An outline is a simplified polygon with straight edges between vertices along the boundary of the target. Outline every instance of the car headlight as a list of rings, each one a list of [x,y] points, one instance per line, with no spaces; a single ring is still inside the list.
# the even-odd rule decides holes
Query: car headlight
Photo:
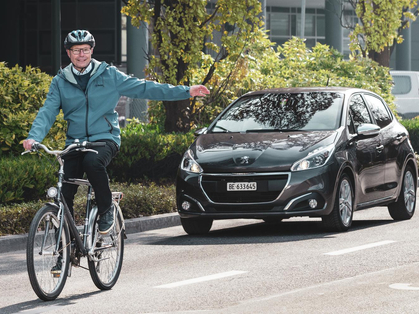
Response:
[[[195,173],[199,173],[203,172],[202,168],[200,166],[195,160],[193,157],[193,153],[192,150],[188,149],[190,150],[186,151],[181,162],[181,169],[187,171]]]
[[[316,168],[320,167],[326,164],[333,152],[335,148],[333,144],[326,147],[321,147],[311,152],[304,158],[294,163],[291,168],[291,171],[299,171]]]

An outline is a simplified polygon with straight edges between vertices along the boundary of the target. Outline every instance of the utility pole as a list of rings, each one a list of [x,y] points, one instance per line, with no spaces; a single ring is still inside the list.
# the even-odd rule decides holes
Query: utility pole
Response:
[[[300,37],[303,38],[304,38],[305,34],[304,35],[305,29],[305,18],[306,4],[306,0],[302,0],[301,9],[301,33]]]

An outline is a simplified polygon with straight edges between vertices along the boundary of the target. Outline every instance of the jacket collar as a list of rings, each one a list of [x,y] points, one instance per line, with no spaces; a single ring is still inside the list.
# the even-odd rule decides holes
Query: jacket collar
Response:
[[[70,64],[63,69],[61,68],[58,72],[57,76],[58,75],[73,84],[77,84],[77,82],[74,77],[72,73],[72,65]],[[92,58],[91,62],[93,66],[93,69],[90,74],[90,77],[93,77],[96,73],[100,74],[105,70],[108,65],[106,62],[100,62],[95,59]]]

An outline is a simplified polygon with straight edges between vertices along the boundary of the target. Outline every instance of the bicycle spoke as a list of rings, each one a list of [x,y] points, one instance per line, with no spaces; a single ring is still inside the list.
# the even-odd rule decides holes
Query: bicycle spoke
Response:
[[[123,256],[123,239],[122,235],[123,229],[121,229],[121,220],[117,218],[114,228],[107,235],[100,235],[97,242],[94,251],[94,255],[90,257],[89,267],[92,278],[97,287],[103,290],[110,289],[117,281],[121,269]],[[97,234],[98,234],[97,229],[95,229]]]
[[[44,300],[53,300],[59,295],[65,283],[66,277],[66,269],[69,255],[68,243],[69,245],[68,233],[63,230],[59,237],[59,229],[55,226],[59,225],[56,208],[48,206],[44,206],[37,214],[34,218],[28,236],[27,260],[28,266],[28,271],[32,287],[38,296]],[[56,251],[57,243],[57,239],[60,239],[58,246],[60,250]]]

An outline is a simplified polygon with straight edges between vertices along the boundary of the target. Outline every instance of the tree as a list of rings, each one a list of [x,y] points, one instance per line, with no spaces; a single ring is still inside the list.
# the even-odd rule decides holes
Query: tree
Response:
[[[391,54],[394,49],[396,43],[404,42],[400,32],[406,28],[410,27],[410,23],[415,20],[419,10],[413,11],[417,3],[417,0],[347,0],[346,3],[349,3],[355,11],[359,21],[354,27],[350,37],[351,41],[350,46],[350,50],[354,53],[359,53],[364,57],[369,57],[383,66],[389,67]]]
[[[304,39],[294,37],[279,47],[276,53],[269,53],[259,56],[250,61],[248,66],[250,74],[241,83],[251,85],[253,90],[285,87],[309,87],[332,86],[353,87],[366,89],[375,92],[383,97],[393,111],[395,108],[394,103],[394,97],[391,93],[392,85],[392,79],[387,68],[379,65],[374,61],[369,58],[353,58],[349,60],[345,60],[344,56],[336,50],[326,45],[318,43],[311,49],[307,48]]]
[[[368,58],[353,58],[346,60],[342,54],[329,46],[318,43],[310,50],[305,43],[305,39],[294,37],[274,50],[271,43],[267,40],[255,41],[252,46],[252,50],[242,58],[239,67],[240,71],[234,73],[231,79],[232,87],[224,91],[218,99],[204,98],[202,106],[207,105],[202,111],[202,115],[199,121],[200,126],[208,125],[224,107],[241,95],[250,91],[266,89],[308,86],[316,87],[327,86],[357,87],[373,91],[381,95],[394,111],[394,97],[391,93],[392,85],[392,79],[387,68]],[[217,85],[218,80],[216,73],[211,84]]]
[[[220,0],[213,2],[202,0],[157,0],[151,1],[129,0],[121,11],[131,17],[131,23],[138,27],[141,21],[147,22],[151,36],[152,52],[148,55],[149,63],[146,73],[150,79],[175,85],[181,84],[188,85],[209,83],[217,71],[224,71],[224,80],[219,85],[210,87],[212,95],[218,95],[225,89],[247,49],[258,36],[264,36],[261,28],[263,24],[261,17],[261,3],[257,0]],[[166,111],[165,132],[187,132],[193,124],[194,115],[198,114],[197,99],[163,103]]]

